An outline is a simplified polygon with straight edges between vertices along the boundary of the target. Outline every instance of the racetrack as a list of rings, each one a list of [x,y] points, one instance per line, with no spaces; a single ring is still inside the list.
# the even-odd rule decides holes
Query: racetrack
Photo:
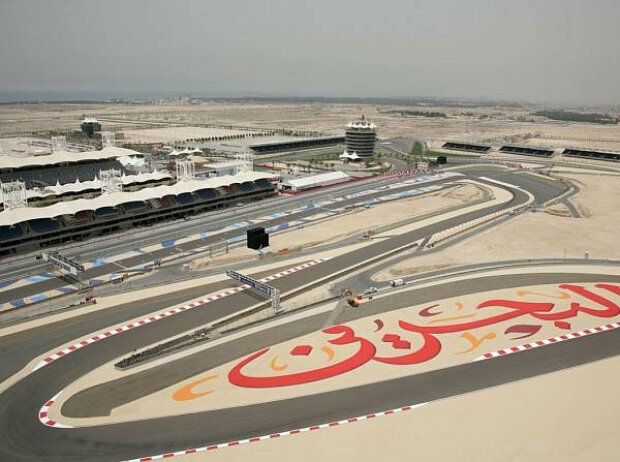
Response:
[[[48,428],[40,423],[37,414],[42,404],[72,382],[96,367],[137,349],[204,324],[227,314],[256,303],[256,298],[246,293],[241,293],[210,303],[206,309],[191,310],[109,338],[72,353],[32,373],[0,395],[0,460],[14,461],[51,460],[119,460],[281,431],[450,396],[577,365],[618,354],[620,335],[614,330],[492,360],[476,362],[369,385],[307,397],[208,412],[129,423],[69,429]],[[268,345],[319,329],[325,317],[317,315],[274,329],[266,330],[235,341],[234,351],[217,347],[127,377],[89,389],[71,398],[63,408],[63,414],[77,416],[105,415],[114,407],[158,390],[205,370]],[[506,174],[497,170],[479,168],[475,173],[510,183],[523,189],[510,188],[514,196],[510,202],[438,221],[432,225],[376,243],[274,281],[273,285],[286,292],[362,261],[366,261],[450,227],[527,201],[526,189],[541,203],[561,193],[563,186],[533,180],[532,176]],[[345,310],[337,320],[343,322],[411,304],[411,296],[418,303],[487,290],[520,285],[560,282],[601,282],[601,274],[575,273],[535,273],[522,275],[483,277],[417,289],[408,293],[375,300],[365,304],[363,312],[352,309]],[[8,350],[10,357],[9,370],[16,370],[41,352],[93,330],[148,311],[148,302],[113,310],[105,310],[96,316],[55,323],[48,339],[43,331],[27,331],[20,337],[16,348]],[[24,350],[29,338],[37,338],[35,350]],[[604,281],[620,283],[620,277],[605,276]],[[8,348],[9,337],[0,340],[0,348]],[[217,285],[201,288],[203,293],[217,289]],[[160,306],[173,299],[160,300]],[[182,296],[198,294],[192,290]]]
[[[211,244],[221,243],[227,239],[237,236],[245,232],[246,227],[238,228],[180,244],[149,251],[139,255],[128,256],[117,261],[90,268],[83,272],[82,279],[87,280],[107,275],[113,272],[121,272],[129,268],[150,263],[158,259],[162,259],[198,248],[203,248]],[[57,278],[52,278],[8,290],[0,291],[0,304],[6,303],[65,286],[66,282]],[[334,204],[334,208],[346,207],[364,200],[368,200],[382,196],[390,192],[418,189],[422,186],[443,185],[455,181],[455,177],[447,177],[428,181],[422,184],[414,184],[408,185],[388,191],[384,190],[372,193],[362,197],[356,197],[345,199]],[[318,214],[320,209],[310,208],[306,210],[298,210],[285,216],[262,221],[260,225],[264,227],[276,226],[280,224]],[[300,195],[289,207],[299,206],[308,200],[317,199],[314,195]],[[109,245],[110,248],[102,250],[103,254],[109,253],[111,248],[126,247],[124,242],[128,238],[119,237],[118,242]],[[280,208],[275,206],[271,211],[260,208],[260,214],[254,213],[257,218],[267,213],[272,213]],[[385,186],[389,182],[380,182],[376,184],[368,185],[368,188]],[[141,246],[139,240],[125,250],[129,250]],[[213,228],[214,224],[197,229],[202,231]],[[179,228],[178,232],[186,232],[183,228]],[[237,214],[236,223],[241,219]],[[182,221],[182,225],[188,225]],[[318,200],[322,200],[319,195]],[[195,226],[190,221],[190,225]],[[330,191],[326,190],[325,194]]]

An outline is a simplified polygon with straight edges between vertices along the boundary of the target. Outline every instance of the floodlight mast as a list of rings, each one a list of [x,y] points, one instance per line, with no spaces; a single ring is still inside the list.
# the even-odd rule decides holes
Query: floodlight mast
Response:
[[[121,174],[120,170],[116,169],[111,169],[107,170],[101,170],[99,174],[100,176],[102,194],[110,194],[120,192],[122,192],[122,183]]]
[[[253,171],[254,155],[247,150],[235,155],[235,159],[241,163],[240,168],[240,172],[246,172]]]
[[[5,210],[9,210],[24,207],[28,207],[26,187],[25,182],[15,181],[16,182],[1,183],[0,194],[1,192],[1,197]]]
[[[56,152],[65,151],[67,150],[67,144],[66,137],[61,135],[62,136],[52,136],[51,139],[51,144],[52,152]]]
[[[105,132],[101,132],[102,147],[112,147],[116,145],[115,133],[107,131]]]
[[[177,180],[178,182],[183,181],[190,181],[195,179],[195,165],[193,160],[186,159],[176,161],[176,166]]]

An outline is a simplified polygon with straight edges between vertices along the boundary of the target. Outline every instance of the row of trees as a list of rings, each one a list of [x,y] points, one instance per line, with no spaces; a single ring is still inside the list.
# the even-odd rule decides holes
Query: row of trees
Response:
[[[589,123],[604,124],[619,124],[619,118],[611,116],[607,114],[591,113],[583,113],[559,110],[542,110],[534,113],[533,115],[545,117],[552,120]]]
[[[434,118],[448,118],[448,115],[446,113],[435,111],[430,111],[408,110],[402,110],[398,111],[390,111],[404,117],[415,116],[427,117]]]

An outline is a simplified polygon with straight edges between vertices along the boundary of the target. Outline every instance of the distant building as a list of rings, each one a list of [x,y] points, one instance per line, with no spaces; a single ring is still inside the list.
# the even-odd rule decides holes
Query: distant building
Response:
[[[101,131],[101,125],[96,118],[90,118],[86,117],[81,124],[81,130],[85,137],[89,138],[93,138],[94,134]]]
[[[374,154],[374,150],[376,141],[376,125],[367,120],[366,121],[363,115],[360,120],[351,122],[346,125],[345,140],[345,152],[349,155],[357,154],[360,158],[365,159],[372,158]]]
[[[350,181],[350,176],[341,171],[335,171],[326,173],[314,175],[296,179],[293,179],[281,182],[277,187],[282,191],[290,191],[295,192],[308,189],[327,186],[344,182]]]
[[[232,160],[228,161],[210,164],[205,165],[207,168],[211,169],[216,177],[220,177],[230,175],[236,175],[244,170],[244,162],[239,160]]]

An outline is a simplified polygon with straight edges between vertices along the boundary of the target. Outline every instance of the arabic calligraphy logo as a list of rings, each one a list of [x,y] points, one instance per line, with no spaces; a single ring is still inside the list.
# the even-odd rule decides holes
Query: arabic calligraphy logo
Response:
[[[529,323],[521,322],[502,329],[505,335],[518,334],[508,340],[517,340],[537,334],[544,325],[554,329],[567,329],[572,327],[567,320],[580,314],[600,318],[610,318],[620,315],[620,307],[607,297],[620,295],[620,285],[599,283],[594,285],[596,291],[577,284],[559,284],[553,295],[521,290],[516,292],[518,297],[532,296],[549,298],[554,301],[537,301],[502,299],[490,299],[477,304],[471,313],[463,313],[463,303],[456,303],[456,315],[440,316],[445,312],[434,305],[418,310],[419,320],[429,319],[426,324],[418,324],[410,320],[399,319],[397,325],[401,332],[392,332],[385,320],[376,318],[370,321],[374,327],[369,329],[369,335],[376,337],[374,341],[357,334],[352,327],[345,325],[331,326],[319,332],[328,336],[324,345],[317,349],[308,344],[295,345],[289,352],[289,361],[273,353],[271,348],[264,348],[246,357],[232,366],[227,375],[228,382],[234,386],[246,388],[269,388],[291,386],[321,381],[353,371],[372,361],[388,365],[404,366],[425,363],[437,357],[442,350],[441,336],[458,332],[459,338],[469,343],[467,349],[454,354],[470,353],[485,343],[497,339],[497,333],[489,329],[502,323],[524,318],[530,319]],[[176,392],[175,396],[185,399],[194,399],[210,394],[210,390],[200,393],[191,392],[193,388],[213,377],[209,377],[193,382]],[[265,369],[257,366],[264,363],[269,366],[270,374],[256,373]],[[487,328],[487,330],[474,334],[472,330]],[[575,296],[581,297],[585,302],[575,301]],[[318,362],[319,366],[315,368],[308,368]],[[532,320],[543,324],[531,324]]]

